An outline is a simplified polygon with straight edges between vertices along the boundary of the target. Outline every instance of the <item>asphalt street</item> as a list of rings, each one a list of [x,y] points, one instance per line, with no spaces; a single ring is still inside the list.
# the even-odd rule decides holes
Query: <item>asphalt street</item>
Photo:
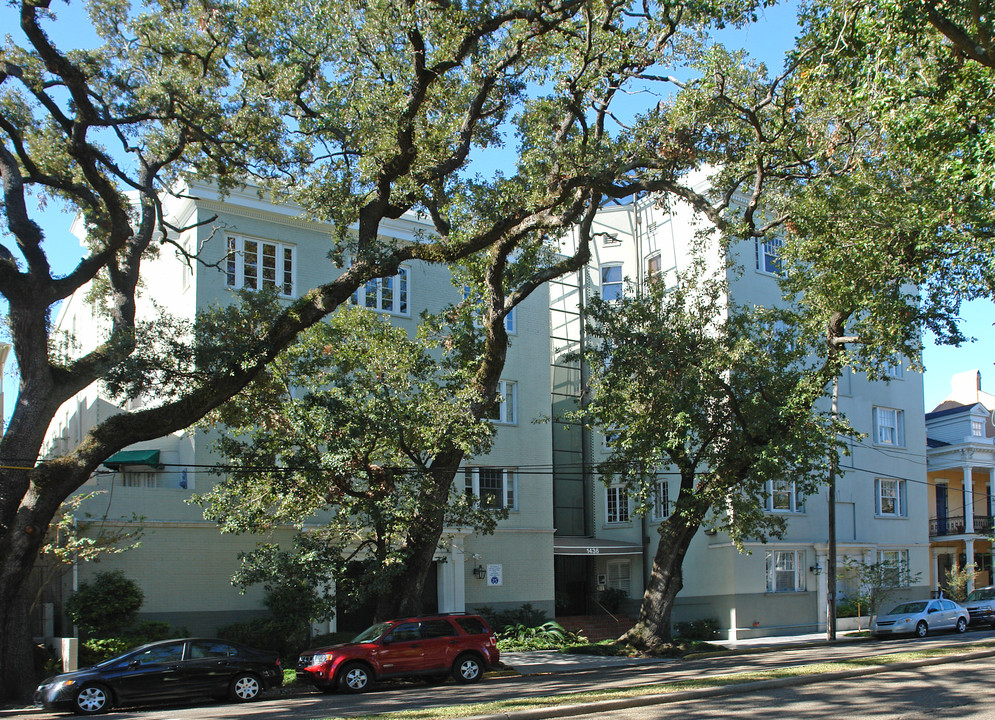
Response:
[[[773,718],[808,720],[859,718],[863,720],[941,720],[945,718],[960,720],[995,720],[995,700],[990,692],[978,690],[988,688],[995,673],[995,658],[985,658],[850,679],[722,696],[724,697],[616,710],[600,710],[596,713],[572,716],[577,720],[616,718],[628,720],[694,720],[721,716],[723,720]],[[716,712],[716,704],[721,704],[721,715]]]
[[[313,692],[266,696],[262,701],[246,705],[219,703],[175,706],[109,713],[103,716],[111,720],[138,718],[145,720],[226,720],[230,718],[262,718],[277,720],[306,720],[370,714],[401,710],[479,703],[498,700],[519,700],[527,707],[529,698],[562,694],[608,687],[618,688],[751,671],[764,670],[907,651],[928,646],[955,646],[995,638],[994,631],[973,631],[963,635],[944,634],[920,639],[901,639],[828,645],[819,644],[802,647],[783,647],[760,653],[680,661],[664,660],[636,665],[614,664],[607,658],[605,667],[595,668],[563,665],[556,671],[519,677],[489,678],[475,685],[465,686],[450,683],[440,686],[427,686],[423,683],[391,684],[361,695],[325,695]],[[37,710],[0,711],[2,720],[46,720],[59,716]],[[702,700],[702,706],[714,708],[714,703],[727,699]],[[959,662],[955,662],[945,667],[956,668]]]

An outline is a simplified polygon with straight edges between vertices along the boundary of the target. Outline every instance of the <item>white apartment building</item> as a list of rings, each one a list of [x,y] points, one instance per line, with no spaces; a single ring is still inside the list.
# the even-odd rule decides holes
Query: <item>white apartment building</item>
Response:
[[[144,533],[140,548],[79,567],[77,576],[66,576],[67,589],[101,571],[120,569],[139,583],[146,596],[140,619],[164,620],[195,633],[213,634],[217,627],[263,612],[261,589],[241,595],[230,583],[241,551],[250,550],[261,537],[222,535],[214,523],[205,520],[199,505],[188,502],[193,493],[206,493],[219,479],[209,468],[222,460],[211,451],[211,433],[191,429],[132,446],[110,458],[80,491],[102,491],[82,508],[102,523],[126,526],[133,515],[140,517]],[[516,309],[507,322],[511,341],[501,389],[503,396],[493,448],[487,456],[469,460],[459,482],[510,511],[492,536],[479,537],[459,528],[448,529],[446,547],[438,552],[425,609],[460,610],[467,606],[516,607],[526,602],[553,614],[551,489],[548,475],[524,470],[551,466],[550,426],[530,422],[549,411],[548,374],[535,369],[548,367],[548,297],[542,288]],[[266,202],[253,189],[220,198],[210,185],[196,184],[168,206],[171,221],[180,228],[217,218],[176,238],[190,253],[199,252],[205,263],[185,263],[167,246],[144,267],[140,315],[152,319],[160,310],[190,321],[198,310],[230,302],[232,289],[274,287],[291,299],[341,272],[327,256],[331,227],[300,218],[298,210]],[[422,310],[435,312],[462,297],[445,268],[412,261],[396,277],[370,282],[356,294],[357,304],[384,315],[413,334]],[[47,455],[56,455],[78,445],[87,430],[107,415],[141,408],[141,400],[123,408],[115,407],[95,384],[62,407],[48,433]],[[79,292],[61,307],[55,327],[74,337],[81,348],[94,346],[102,327]],[[383,223],[380,234],[398,241],[412,241],[432,228],[414,217]],[[289,540],[292,528],[275,535]]]
[[[655,551],[655,524],[670,511],[665,483],[652,513],[639,517],[623,492],[602,485],[590,470],[601,451],[599,438],[561,417],[578,403],[584,384],[584,368],[563,358],[581,342],[583,305],[593,292],[608,296],[620,291],[624,277],[638,282],[648,275],[671,275],[689,262],[693,235],[700,227],[686,207],[665,214],[649,198],[603,210],[590,267],[535,293],[511,318],[512,339],[502,389],[505,399],[492,452],[466,463],[468,487],[498,497],[511,511],[493,535],[480,537],[454,527],[438,555],[426,609],[514,608],[528,602],[552,616],[597,612],[596,598],[605,587],[626,591],[630,608],[639,602]],[[108,523],[127,523],[134,513],[141,517],[146,536],[138,549],[80,568],[75,583],[100,570],[121,569],[146,591],[142,615],[204,634],[262,611],[261,592],[238,593],[229,583],[240,552],[253,547],[256,537],[222,535],[187,499],[210,488],[218,479],[206,470],[220,459],[210,452],[210,435],[190,429],[129,448],[110,459],[83,489],[104,491],[87,503],[87,511]],[[229,301],[231,289],[273,286],[290,299],[340,272],[327,257],[329,227],[300,218],[294,209],[272,204],[247,191],[220,198],[209,185],[193,185],[185,198],[169,206],[173,224],[181,227],[217,217],[176,239],[218,267],[185,264],[167,249],[147,268],[142,310],[149,317],[159,308],[189,320],[200,309]],[[847,373],[840,380],[840,409],[867,438],[854,444],[837,489],[838,558],[899,559],[928,577],[929,554],[921,376],[897,364],[889,384]],[[739,554],[726,537],[699,532],[684,562],[685,586],[674,614],[675,621],[715,617],[730,638],[814,631],[826,625],[827,494],[801,499],[792,492],[771,493],[768,511],[788,516],[788,531],[783,541],[748,544],[749,554]],[[411,262],[394,278],[371,283],[358,293],[358,302],[413,331],[421,310],[436,311],[458,297],[445,268]],[[777,244],[748,244],[732,249],[744,273],[729,272],[730,296],[738,303],[777,304]],[[94,385],[64,405],[49,431],[48,453],[58,455],[80,442],[86,430],[108,414],[136,409],[114,407]],[[98,338],[101,326],[79,295],[64,303],[55,324],[86,348]],[[430,230],[415,217],[384,224],[382,234],[404,242]]]
[[[896,561],[906,564],[921,584],[908,589],[909,596],[928,593],[929,571],[922,376],[900,363],[893,365],[889,382],[874,382],[848,370],[839,380],[839,409],[865,438],[850,445],[851,455],[843,458],[836,494],[838,567],[848,558],[865,562]],[[673,613],[674,622],[715,617],[730,639],[825,630],[827,620],[828,490],[802,498],[790,487],[771,488],[766,503],[768,512],[786,515],[788,526],[784,539],[746,543],[747,554],[741,554],[724,535],[699,531],[684,561],[684,584]],[[605,487],[588,469],[605,449],[601,438],[587,436],[580,427],[554,428],[554,512],[557,593],[585,587],[590,597],[605,587],[619,588],[640,599],[656,553],[657,523],[667,516],[678,493],[661,480],[653,509],[639,517],[621,487]],[[618,296],[625,280],[638,283],[653,275],[672,283],[676,272],[687,268],[692,258],[693,239],[704,223],[685,205],[665,212],[649,197],[603,210],[593,231],[600,233],[589,269],[571,285],[563,283],[553,288],[553,395],[563,404],[576,403],[583,368],[568,365],[561,359],[582,341],[578,310],[587,294],[599,292],[604,299]],[[730,300],[736,304],[774,306],[782,300],[778,286],[778,240],[734,244],[729,269],[717,249],[705,256],[710,270],[725,273]],[[839,577],[838,596],[847,596],[846,578]],[[572,434],[572,443],[558,442]]]

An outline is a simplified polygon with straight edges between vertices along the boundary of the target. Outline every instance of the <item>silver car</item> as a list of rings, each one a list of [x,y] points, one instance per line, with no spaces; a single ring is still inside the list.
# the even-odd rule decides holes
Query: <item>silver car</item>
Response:
[[[895,634],[913,634],[919,637],[925,637],[930,630],[949,629],[962,633],[966,631],[970,618],[968,610],[949,599],[939,599],[911,601],[900,604],[886,614],[878,615],[872,624],[871,633],[876,636]]]

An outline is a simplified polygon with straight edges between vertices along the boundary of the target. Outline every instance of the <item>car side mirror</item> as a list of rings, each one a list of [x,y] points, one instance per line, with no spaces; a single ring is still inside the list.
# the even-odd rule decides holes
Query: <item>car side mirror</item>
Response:
[[[135,669],[139,667],[140,667],[141,663],[137,660],[131,660],[128,664],[127,668],[131,669]]]
[[[391,644],[394,640],[393,636],[391,635],[386,635],[388,636],[384,636],[381,640],[381,644],[386,645],[387,645]]]
[[[931,608],[928,610],[928,614],[932,614],[933,613],[938,612],[938,608]]]

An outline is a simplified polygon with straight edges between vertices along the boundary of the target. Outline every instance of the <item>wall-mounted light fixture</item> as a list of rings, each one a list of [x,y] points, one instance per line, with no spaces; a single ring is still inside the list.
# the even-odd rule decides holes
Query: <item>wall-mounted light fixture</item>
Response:
[[[823,569],[819,564],[817,564],[813,566],[810,566],[809,571],[818,576],[822,573]]]
[[[479,564],[474,567],[472,571],[474,576],[478,579],[484,579],[486,574],[486,569],[481,565]]]

